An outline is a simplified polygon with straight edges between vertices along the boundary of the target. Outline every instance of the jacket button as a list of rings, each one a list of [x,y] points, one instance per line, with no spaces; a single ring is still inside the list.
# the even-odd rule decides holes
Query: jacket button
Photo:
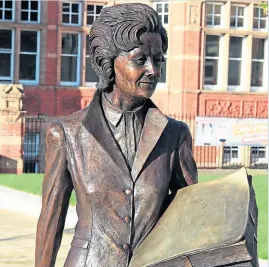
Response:
[[[128,188],[128,189],[125,190],[125,194],[127,195],[131,195],[132,194],[132,190]]]
[[[126,250],[130,249],[129,248],[129,243],[128,245],[127,243],[123,245],[123,248]]]
[[[130,216],[125,216],[124,220],[126,221],[124,222],[130,223],[131,221],[131,220]]]

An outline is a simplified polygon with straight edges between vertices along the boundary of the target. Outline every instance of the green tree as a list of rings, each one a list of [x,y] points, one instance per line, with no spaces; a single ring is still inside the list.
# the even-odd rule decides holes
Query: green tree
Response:
[[[263,8],[263,12],[268,16],[268,2],[262,2],[260,5],[261,8]]]

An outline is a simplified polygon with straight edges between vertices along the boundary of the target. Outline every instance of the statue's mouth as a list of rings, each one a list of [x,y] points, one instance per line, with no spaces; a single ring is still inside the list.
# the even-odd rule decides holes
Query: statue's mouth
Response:
[[[157,82],[155,81],[139,81],[139,85],[140,83],[145,84],[154,84]]]

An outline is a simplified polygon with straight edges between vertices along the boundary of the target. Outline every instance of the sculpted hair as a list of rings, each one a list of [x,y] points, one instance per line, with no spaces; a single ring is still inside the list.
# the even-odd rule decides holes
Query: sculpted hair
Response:
[[[155,32],[160,34],[162,41],[162,47],[164,54],[167,50],[168,42],[166,30],[164,29],[156,11],[147,5],[135,3],[133,4],[122,4],[110,7],[103,8],[99,17],[94,22],[89,35],[89,56],[92,67],[99,79],[99,80],[96,86],[98,90],[106,90],[111,89],[114,79],[114,59],[118,56],[120,52],[125,51],[127,52],[141,45],[140,36],[146,32]]]

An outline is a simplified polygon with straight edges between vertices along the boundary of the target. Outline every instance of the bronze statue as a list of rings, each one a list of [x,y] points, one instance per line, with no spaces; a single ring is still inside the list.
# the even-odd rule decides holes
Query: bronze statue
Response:
[[[123,4],[103,9],[99,18],[95,21],[89,36],[91,64],[99,79],[94,97],[89,106],[61,120],[51,122],[46,135],[46,167],[43,185],[42,208],[37,228],[36,249],[36,267],[49,267],[54,266],[58,250],[60,246],[70,196],[73,188],[76,194],[78,220],[70,250],[65,263],[65,267],[127,267],[130,261],[133,251],[145,238],[157,222],[179,189],[197,182],[197,169],[192,154],[192,138],[187,125],[166,116],[150,100],[160,77],[161,65],[168,43],[166,32],[161,23],[156,12],[149,6],[142,4]]]

